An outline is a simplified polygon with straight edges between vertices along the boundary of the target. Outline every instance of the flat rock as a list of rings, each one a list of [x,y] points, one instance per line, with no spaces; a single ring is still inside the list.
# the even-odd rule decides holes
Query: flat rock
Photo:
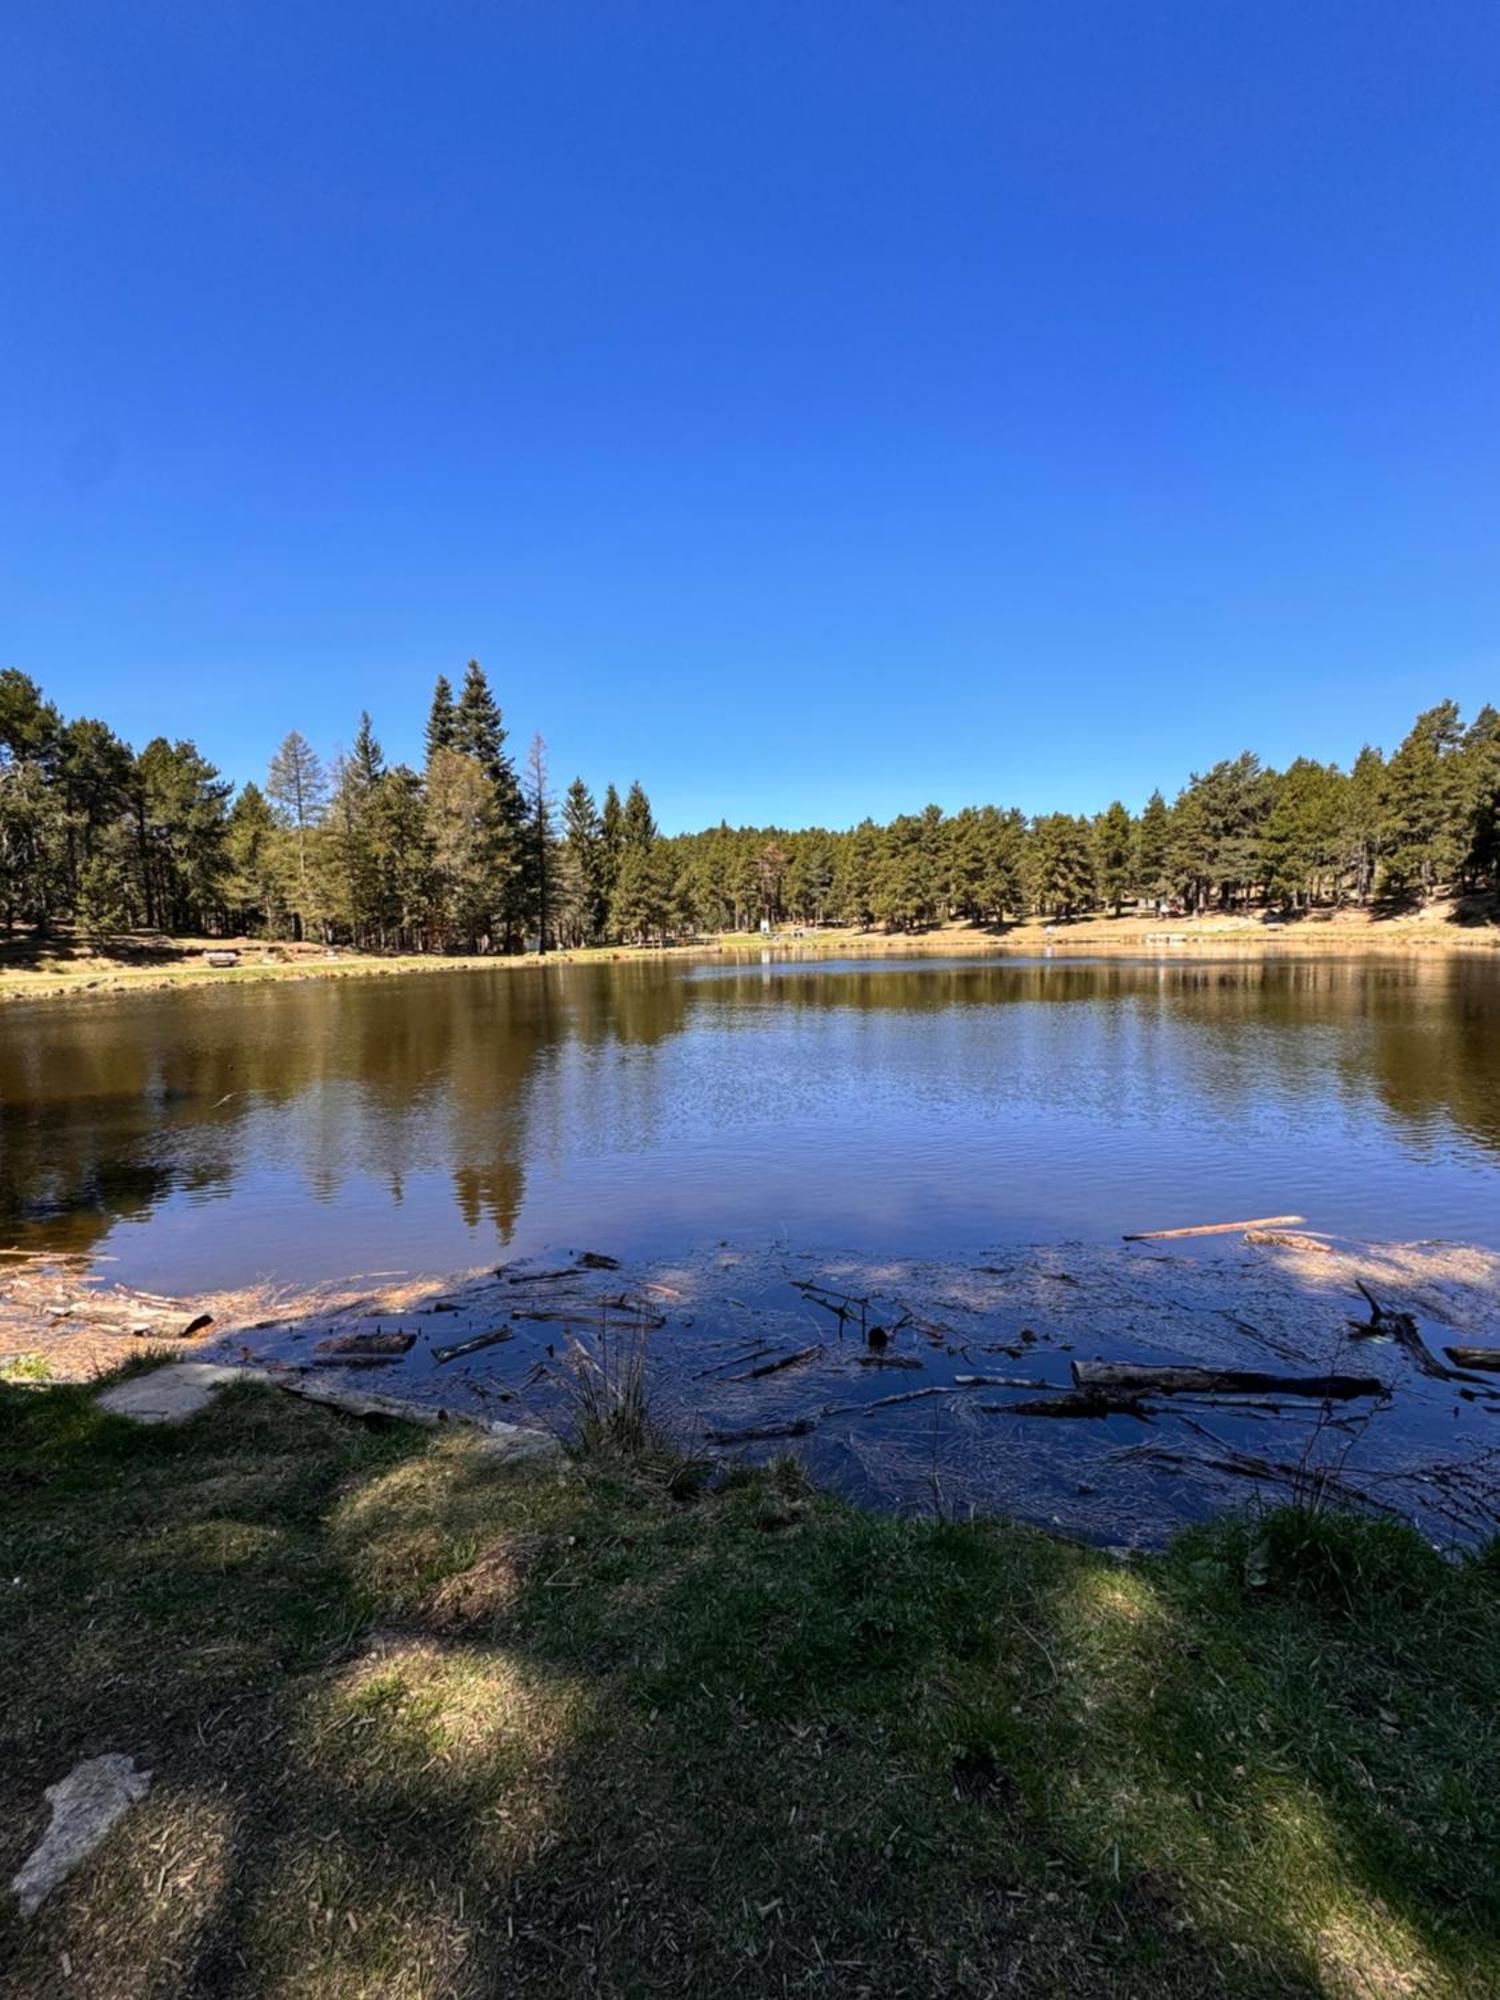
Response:
[[[277,1386],[294,1395],[341,1410],[350,1415],[417,1423],[429,1427],[456,1425],[478,1433],[483,1454],[494,1459],[516,1463],[553,1457],[561,1453],[561,1442],[549,1432],[387,1394],[356,1389],[320,1377],[277,1377]]]
[[[146,1423],[170,1423],[182,1421],[204,1409],[227,1383],[243,1379],[251,1372],[234,1366],[201,1362],[173,1363],[121,1382],[102,1392],[98,1400],[103,1409]]]
[[[151,1781],[151,1772],[137,1769],[131,1757],[120,1753],[109,1753],[81,1762],[65,1777],[44,1792],[53,1814],[44,1837],[11,1881],[23,1915],[29,1918],[53,1889],[90,1855],[129,1807],[145,1796]]]
[[[486,1425],[476,1448],[487,1458],[504,1463],[519,1463],[552,1459],[561,1455],[562,1447],[560,1440],[548,1432],[537,1428],[493,1421]]]

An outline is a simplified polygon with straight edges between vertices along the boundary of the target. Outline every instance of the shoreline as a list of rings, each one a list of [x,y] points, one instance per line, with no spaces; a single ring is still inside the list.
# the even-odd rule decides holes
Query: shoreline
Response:
[[[1286,958],[1441,957],[1500,952],[1500,924],[1464,926],[1434,912],[1390,918],[1342,911],[1269,924],[1258,917],[1170,919],[1092,917],[1050,925],[1032,919],[1000,931],[955,924],[915,933],[885,933],[842,928],[772,934],[728,933],[676,946],[582,946],[538,954],[391,955],[319,950],[242,940],[174,940],[161,950],[177,954],[171,962],[134,964],[117,955],[99,954],[41,969],[8,969],[0,945],[0,1003],[263,983],[459,972],[532,971],[552,965],[591,966],[648,961],[759,960],[767,952],[798,960],[901,957],[1138,956],[1166,962],[1182,957]],[[209,949],[238,949],[248,960],[232,968],[211,968],[202,956]]]
[[[814,1479],[848,1499],[899,1514],[919,1509],[937,1468],[950,1505],[984,1514],[1051,1524],[1088,1542],[1159,1545],[1184,1521],[1232,1513],[1250,1495],[1296,1492],[1320,1459],[1310,1448],[1330,1428],[1326,1498],[1419,1521],[1428,1534],[1472,1543],[1500,1530],[1500,1476],[1490,1477],[1486,1450],[1500,1409],[1500,1374],[1477,1376],[1452,1360],[1485,1350],[1500,1360],[1500,1252],[1462,1244],[1370,1242],[1251,1224],[1219,1225],[1183,1240],[999,1244],[991,1251],[939,1258],[853,1254],[824,1248],[685,1246],[670,1257],[635,1262],[563,1245],[500,1266],[448,1272],[363,1272],[306,1288],[267,1283],[166,1298],[110,1282],[108,1261],[10,1252],[0,1265],[0,1356],[12,1378],[81,1381],[147,1354],[263,1369],[270,1377],[391,1392],[427,1407],[552,1427],[567,1404],[570,1355],[638,1345],[653,1402],[671,1433],[721,1461],[796,1450]],[[1106,1368],[1146,1384],[1183,1367],[1229,1378],[1104,1406],[1079,1393]],[[1368,1379],[1335,1425],[1295,1383],[1353,1373]],[[1371,1299],[1412,1318],[1394,1333],[1364,1324]],[[1213,1450],[1187,1420],[1209,1416],[1217,1431]],[[1344,1467],[1338,1455],[1358,1436],[1356,1461]]]

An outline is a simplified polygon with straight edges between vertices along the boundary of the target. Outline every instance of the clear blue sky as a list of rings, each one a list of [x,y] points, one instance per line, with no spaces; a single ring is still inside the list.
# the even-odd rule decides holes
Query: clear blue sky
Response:
[[[577,5],[567,1],[5,0],[0,33],[0,661],[31,672],[69,713],[100,713],[138,743],[166,728],[244,779],[292,724],[329,750],[368,704],[389,753],[414,757],[433,676],[482,658],[520,748],[541,728],[560,780],[643,777],[669,830],[715,818],[828,822],[977,799],[1088,810],[1250,745],[1274,761],[1395,739],[1420,704],[1500,698],[1500,9],[1493,0],[1080,0]]]

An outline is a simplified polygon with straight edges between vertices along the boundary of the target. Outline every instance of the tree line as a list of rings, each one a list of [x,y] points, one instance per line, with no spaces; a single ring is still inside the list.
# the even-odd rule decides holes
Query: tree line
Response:
[[[67,921],[93,937],[129,930],[314,939],[374,950],[499,952],[613,942],[660,942],[706,932],[836,922],[909,931],[956,918],[991,925],[1035,913],[1059,919],[1138,904],[1193,912],[1406,900],[1500,888],[1500,713],[1486,704],[1467,725],[1451,700],[1423,712],[1390,758],[1366,745],[1348,769],[1300,757],[1279,773],[1247,751],[1192,776],[1170,804],[1159,789],[1135,815],[1118,799],[1093,817],[982,805],[947,814],[938,807],[847,830],[728,827],[664,838],[640,781],[597,799],[580,777],[556,800],[540,736],[517,768],[500,710],[481,666],[471,660],[457,690],[439,676],[428,713],[422,768],[387,761],[365,713],[349,749],[328,762],[294,729],[273,755],[264,782],[234,789],[189,741],[157,737],[137,752],[97,719],[66,720],[23,672],[0,671],[0,923],[46,934]]]

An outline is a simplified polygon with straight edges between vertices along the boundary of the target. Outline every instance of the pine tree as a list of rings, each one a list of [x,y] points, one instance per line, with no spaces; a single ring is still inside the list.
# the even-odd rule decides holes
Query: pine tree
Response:
[[[1340,843],[1341,865],[1353,875],[1356,899],[1362,905],[1369,902],[1377,878],[1388,821],[1388,773],[1381,751],[1366,744],[1359,753],[1345,787]]]
[[[327,803],[328,784],[321,761],[307,740],[295,729],[285,737],[270,763],[265,794],[283,816],[293,832],[297,872],[297,892],[293,903],[297,934],[303,936],[311,901],[308,849],[313,829],[318,825]]]
[[[508,948],[518,945],[524,936],[536,894],[529,841],[527,805],[512,762],[505,749],[506,735],[500,710],[478,661],[470,660],[455,711],[454,747],[477,763],[494,790],[497,912]]]
[[[455,749],[458,725],[454,699],[450,683],[441,673],[435,683],[425,734],[425,746],[426,758],[429,762],[438,749]]]
[[[351,758],[357,782],[369,787],[373,786],[385,770],[383,752],[374,736],[370,714],[367,710],[361,712]]]
[[[1396,891],[1431,897],[1441,884],[1455,879],[1466,850],[1461,718],[1455,702],[1446,701],[1421,714],[1389,764],[1388,823],[1385,858],[1387,881]]]
[[[1460,873],[1465,888],[1500,887],[1500,714],[1488,703],[1482,707],[1464,734],[1462,752],[1464,813],[1467,842]]]
[[[1128,809],[1117,799],[1094,821],[1093,834],[1096,893],[1102,902],[1113,906],[1116,919],[1121,915],[1124,901],[1131,888],[1134,869],[1134,827]]]
[[[623,808],[615,785],[611,782],[607,786],[601,811],[600,828],[600,885],[607,912],[612,907],[624,845]]]
[[[503,834],[497,823],[494,787],[474,758],[451,748],[438,748],[428,764],[425,791],[425,833],[432,873],[432,921],[441,941],[449,946],[460,942],[473,952],[492,933],[500,903],[496,884]]]
[[[593,796],[581,777],[576,777],[566,792],[563,813],[562,901],[570,942],[581,944],[592,943],[602,931],[606,905],[602,869],[602,828]]]
[[[532,900],[531,914],[535,929],[538,953],[545,954],[555,917],[553,801],[549,792],[544,740],[539,733],[533,737],[528,755],[524,791],[528,815],[527,854]]]
[[[624,849],[647,850],[658,836],[648,797],[638,779],[629,788],[621,822],[621,841]]]
[[[1095,893],[1093,836],[1088,822],[1081,817],[1060,813],[1047,815],[1034,822],[1029,857],[1033,900],[1039,912],[1068,920],[1092,903]]]
[[[259,787],[247,782],[228,811],[225,840],[227,871],[225,895],[234,928],[252,933],[263,930],[274,936],[281,932],[287,911],[287,864],[290,857],[295,870],[295,858],[286,852],[292,835]]]
[[[1137,823],[1133,886],[1137,894],[1155,902],[1169,895],[1173,886],[1170,871],[1171,828],[1169,811],[1160,789],[1153,791]]]

